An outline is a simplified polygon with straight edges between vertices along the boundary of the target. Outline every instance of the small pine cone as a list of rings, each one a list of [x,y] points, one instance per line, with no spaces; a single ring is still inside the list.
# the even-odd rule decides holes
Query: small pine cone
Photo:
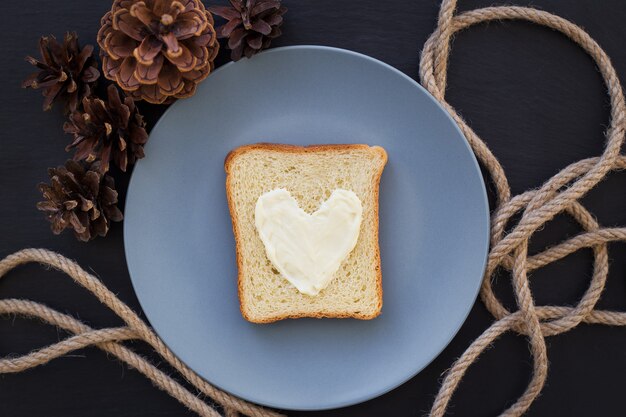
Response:
[[[213,17],[205,8],[200,0],[115,0],[111,10],[102,18],[98,38],[105,77],[115,82],[133,98],[159,104],[178,98],[190,97],[195,93],[196,85],[207,77],[214,67],[213,61],[217,54],[219,47],[213,25]]]
[[[283,21],[283,15],[287,12],[287,8],[281,5],[280,0],[234,0],[230,0],[231,6],[214,6],[208,8],[212,13],[227,20],[227,23],[215,29],[219,38],[227,38],[232,60],[237,61],[243,56],[249,58],[260,51],[268,48],[272,40],[282,35],[281,28]]]
[[[112,160],[122,171],[126,171],[128,164],[133,164],[136,160],[144,157],[144,145],[148,139],[143,118],[138,111],[132,98],[126,96],[122,102],[116,85],[110,85],[107,90],[108,96],[107,101],[94,97],[83,99],[82,109],[74,112],[69,116],[69,121],[64,124],[64,132],[73,135],[73,141],[66,147],[67,151],[75,149],[74,160],[91,162],[95,160],[102,161],[99,165],[100,173],[103,174],[109,170],[109,161]]]
[[[64,101],[66,105],[66,112],[71,112],[77,109],[82,99],[90,95],[92,88],[100,75],[97,67],[97,63],[93,55],[93,45],[86,45],[83,49],[79,46],[77,34],[68,32],[61,45],[53,35],[41,37],[39,44],[41,61],[30,56],[26,57],[27,62],[37,67],[39,71],[32,74],[21,83],[23,88],[43,89],[44,102],[43,109],[49,111],[54,101]]]
[[[91,166],[85,167],[80,163],[69,159],[65,165],[49,169],[50,184],[42,183],[38,185],[45,199],[37,204],[37,208],[45,213],[47,218],[51,223],[51,231],[57,235],[67,228],[73,229],[75,236],[80,240],[85,242],[93,239],[98,236],[105,236],[109,230],[110,222],[120,222],[123,218],[122,211],[117,207],[118,197],[112,176],[100,174],[99,162],[95,162]]]

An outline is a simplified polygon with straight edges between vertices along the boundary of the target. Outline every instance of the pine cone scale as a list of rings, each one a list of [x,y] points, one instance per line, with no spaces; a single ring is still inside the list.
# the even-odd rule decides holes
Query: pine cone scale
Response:
[[[102,200],[105,205],[110,205],[116,203],[118,199],[118,194],[114,189],[109,186],[105,184],[102,188]]]
[[[181,72],[176,70],[173,66],[169,65],[163,69],[159,75],[158,82],[159,89],[164,92],[168,95],[174,95],[181,91],[184,86],[184,84]]]
[[[79,196],[79,197],[81,201],[81,209],[82,211],[86,211],[91,210],[94,206],[93,202],[91,200],[87,200],[84,196],[80,195]],[[76,202],[76,207],[78,204],[78,202]]]
[[[121,151],[125,151],[127,146],[127,144],[124,138],[120,137],[118,140],[118,146]],[[124,155],[126,155],[126,153],[121,154]]]
[[[197,62],[205,62],[209,57],[208,48],[191,43],[187,43],[183,42],[182,44],[189,50],[192,56],[196,58]],[[200,66],[196,64],[190,71],[192,71],[195,69],[200,69]],[[190,72],[188,71],[180,71],[183,72]]]
[[[116,75],[116,79],[117,81],[123,89],[131,91],[138,89],[140,87],[140,83],[134,74],[136,65],[136,61],[134,57],[128,57],[124,58],[117,74]]]
[[[104,42],[111,57],[111,58],[116,59],[125,58],[132,55],[137,43],[136,41],[118,32],[108,34],[104,40]]]
[[[248,36],[246,40],[247,44],[252,48],[257,50],[261,48],[262,44],[262,36]]]
[[[280,1],[260,1],[253,7],[252,8],[250,14],[253,15],[259,15],[264,12],[273,9],[279,9],[280,7]]]
[[[144,1],[138,1],[131,6],[129,10],[130,15],[138,20],[145,25],[153,29],[156,29],[157,23],[160,20],[158,16],[149,9]]]
[[[281,25],[283,21],[283,17],[280,15],[272,15],[267,18],[266,22],[276,30],[280,30],[279,26]]]
[[[43,79],[40,72],[36,72],[28,76],[22,83],[22,88],[25,88],[29,87],[34,88],[38,88],[42,87],[45,88],[55,84],[58,82],[57,78],[53,78],[52,76],[48,75]]]
[[[123,171],[125,172],[127,168],[128,162],[128,158],[126,153],[124,152],[116,152],[113,156],[115,164]],[[118,146],[119,148],[119,144],[118,142]]]
[[[40,52],[42,52],[42,57],[46,58],[46,61],[54,64],[60,67],[63,63],[65,56],[63,49],[54,36],[50,36],[48,37],[42,37],[40,41]],[[67,42],[67,47],[70,48],[73,46],[68,43]]]
[[[151,65],[145,65],[141,63],[138,63],[134,73],[135,78],[142,84],[156,84],[158,80],[159,73],[160,73],[164,63],[163,55],[158,55],[153,61]]]
[[[70,200],[63,203],[63,204],[66,210],[71,210],[77,207],[78,206],[78,202],[75,200]]]
[[[208,24],[207,20],[203,20],[199,12],[193,11],[186,13],[185,16],[178,18],[176,24],[172,25],[171,32],[177,39],[184,40],[194,36],[199,36],[205,29]]]
[[[82,182],[90,193],[94,195],[98,194],[100,190],[100,177],[97,172],[89,170],[85,175]],[[82,168],[79,164],[74,161],[70,161],[76,164],[81,170]]]
[[[221,38],[225,38],[231,36],[232,32],[243,22],[241,18],[237,18],[230,21],[218,29],[218,36]]]
[[[170,54],[170,52],[166,52],[165,56],[170,63],[174,64],[175,69],[176,69],[180,72],[187,72],[193,70],[197,65],[198,60],[191,52],[187,47],[180,43],[178,52]]]
[[[49,201],[41,201],[43,202],[38,202],[36,206],[40,210],[54,211],[54,212],[58,211],[57,207],[56,206],[53,202]],[[49,193],[48,189],[51,188],[46,184],[39,184],[39,189],[42,194],[43,194],[44,198],[48,199],[50,194]]]
[[[68,85],[67,90],[69,93],[73,93],[73,92],[77,91],[78,87],[78,86],[74,80],[70,80]]]
[[[187,80],[192,81],[195,83],[197,83],[205,79],[209,74],[211,70],[212,69],[208,66],[204,68],[199,70],[195,70],[181,74],[183,78]]]
[[[135,48],[132,52],[133,56],[137,59],[138,63],[145,66],[149,66],[153,64],[156,57],[158,56],[162,49],[162,44],[154,35],[150,35],[145,37],[139,46]]]
[[[80,52],[78,55],[76,62],[79,67],[83,67],[87,62],[92,55],[94,50],[94,49],[93,45],[86,45]]]
[[[238,47],[242,44],[243,39],[250,33],[245,30],[246,29],[241,28],[237,28],[232,32],[228,41],[228,46],[230,49],[234,49]]]
[[[230,21],[237,19],[241,19],[241,13],[232,7],[224,6],[211,6],[209,9],[212,13],[219,16],[229,20]]]
[[[104,75],[108,79],[116,80],[117,73],[119,72],[119,68],[122,62],[119,60],[110,59],[108,56],[102,56],[102,66]]]
[[[80,142],[76,145],[75,144],[76,150],[74,156],[74,160],[78,161],[81,160],[86,160],[86,161],[95,159],[92,153],[92,150],[95,145],[86,141]],[[68,147],[68,151],[72,149]]]
[[[125,9],[120,9],[112,15],[111,23],[112,27],[115,31],[119,31],[134,40],[140,42],[143,40],[144,34],[142,27],[142,22],[137,18],[131,14],[131,12]]]
[[[177,57],[182,56],[183,52],[180,47],[178,40],[174,33],[170,32],[161,36],[161,41],[165,44],[166,48],[166,56],[171,57]]]
[[[104,209],[105,216],[112,221],[117,222],[121,221],[123,219],[123,215],[120,209],[116,206],[105,206]]]
[[[262,20],[257,20],[256,22],[252,23],[250,29],[251,29],[264,35],[268,35],[272,32],[272,28],[269,24]]]
[[[161,94],[157,83],[147,85],[143,85],[141,89],[136,91],[130,91],[129,94],[131,94],[134,99],[139,100],[145,100],[150,103],[157,104],[161,104],[166,101],[167,97]]]
[[[68,218],[69,222],[74,229],[77,233],[82,234],[87,230],[87,225],[89,222],[89,217],[81,212],[80,215],[72,211],[71,211]]]
[[[71,148],[76,146],[80,144],[80,143],[84,141],[85,137],[78,134],[75,138],[65,149],[67,151],[71,150]],[[66,133],[70,133],[70,128],[65,128],[65,126],[64,126]],[[76,132],[76,129],[72,128],[71,127],[72,133]],[[84,158],[80,158],[78,159],[82,159]]]
[[[98,79],[100,77],[100,73],[96,68],[90,67],[83,72],[83,75],[81,81],[84,83],[95,83]]]

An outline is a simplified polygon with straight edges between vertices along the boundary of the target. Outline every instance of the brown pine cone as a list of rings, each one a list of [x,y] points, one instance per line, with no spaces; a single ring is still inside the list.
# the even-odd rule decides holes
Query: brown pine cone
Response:
[[[54,101],[66,101],[66,113],[76,110],[82,99],[90,95],[91,89],[100,75],[93,53],[94,46],[90,45],[80,48],[76,32],[67,32],[61,45],[53,35],[41,37],[39,44],[41,57],[41,61],[30,56],[26,57],[27,62],[37,67],[39,71],[32,74],[21,83],[23,88],[43,89],[44,102],[43,109],[49,111]]]
[[[45,200],[37,203],[37,208],[45,213],[47,218],[51,223],[51,231],[57,235],[67,228],[73,229],[75,236],[82,241],[88,241],[98,236],[105,236],[109,230],[110,222],[120,222],[123,218],[122,211],[117,207],[118,197],[113,178],[108,175],[101,175],[98,161],[86,168],[79,162],[68,160],[65,165],[49,169],[50,184],[43,183],[39,184],[39,188]]]
[[[64,131],[74,137],[73,142],[66,147],[67,152],[75,147],[74,160],[91,162],[95,160],[100,160],[99,168],[102,175],[109,170],[109,161],[113,160],[122,171],[126,171],[128,164],[144,157],[144,145],[148,139],[143,118],[138,111],[132,98],[126,97],[123,102],[115,85],[110,85],[107,90],[108,98],[106,102],[99,98],[93,97],[83,99],[83,108],[72,113],[69,117],[69,121],[64,124]]]
[[[280,0],[234,0],[230,0],[231,6],[214,6],[208,8],[212,13],[229,21],[216,29],[218,38],[228,38],[228,47],[231,51],[231,59],[236,62],[243,56],[249,58],[260,51],[268,48],[272,40],[282,34],[280,28],[283,22],[283,15],[287,12],[287,8],[281,5]]]
[[[111,10],[102,18],[98,38],[105,77],[116,82],[135,99],[142,99],[155,104],[160,104],[173,99],[190,97],[195,93],[196,85],[208,76],[214,67],[213,61],[219,49],[213,24],[213,17],[205,8],[200,0],[115,0]]]

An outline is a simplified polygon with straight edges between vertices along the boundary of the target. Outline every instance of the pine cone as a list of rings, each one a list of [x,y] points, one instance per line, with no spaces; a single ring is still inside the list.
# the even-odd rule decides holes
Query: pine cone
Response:
[[[30,56],[26,57],[27,62],[37,67],[39,71],[32,74],[21,84],[23,88],[43,89],[44,102],[43,106],[44,110],[50,110],[54,101],[61,100],[66,102],[66,112],[75,111],[83,98],[90,95],[91,88],[100,76],[93,53],[94,46],[88,45],[81,49],[78,42],[78,38],[75,32],[69,32],[65,35],[63,43],[59,44],[53,35],[41,37],[39,44],[41,57],[41,61]]]
[[[174,98],[185,98],[194,95],[197,84],[208,76],[214,67],[213,61],[219,49],[213,24],[213,17],[199,0],[115,0],[111,10],[102,19],[98,35],[104,74],[108,79],[115,81],[135,99],[142,99],[159,105]]]
[[[76,237],[82,241],[88,241],[98,236],[105,236],[109,229],[110,222],[117,222],[123,219],[122,213],[117,206],[118,197],[112,177],[100,174],[99,161],[86,168],[79,162],[68,160],[65,165],[49,169],[50,184],[43,183],[39,184],[39,188],[45,200],[38,203],[37,208],[45,213],[51,224],[51,231],[57,235],[67,228],[73,229]]]
[[[231,59],[236,62],[243,56],[249,57],[269,47],[272,40],[282,34],[280,27],[283,22],[283,15],[287,12],[287,8],[281,5],[280,0],[230,0],[231,6],[214,6],[208,8],[212,13],[229,21],[216,29],[218,38],[228,38],[228,47],[231,51]]]
[[[138,111],[132,98],[126,97],[123,102],[115,85],[110,85],[107,90],[108,98],[106,102],[97,97],[83,98],[83,109],[73,112],[69,117],[69,121],[64,124],[64,131],[74,137],[73,142],[66,147],[66,152],[75,147],[74,160],[91,162],[95,160],[101,160],[99,167],[101,175],[109,170],[109,161],[113,160],[122,171],[126,171],[128,164],[144,157],[143,147],[148,138],[143,118]]]

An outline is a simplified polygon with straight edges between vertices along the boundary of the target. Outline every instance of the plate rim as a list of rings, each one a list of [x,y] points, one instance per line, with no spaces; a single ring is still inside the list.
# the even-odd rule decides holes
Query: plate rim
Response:
[[[394,383],[370,391],[367,395],[355,396],[345,400],[329,402],[319,405],[305,405],[296,407],[272,401],[265,400],[254,395],[243,393],[234,388],[227,389],[203,376],[189,365],[170,347],[157,329],[151,322],[135,283],[129,262],[128,246],[126,242],[128,220],[124,219],[123,226],[123,241],[125,260],[132,288],[141,308],[150,324],[151,328],[163,342],[176,356],[186,366],[208,383],[223,391],[242,399],[262,406],[284,410],[303,411],[319,411],[335,409],[355,405],[381,396],[401,386],[417,375],[434,361],[440,355],[456,336],[468,317],[478,297],[487,263],[490,245],[490,209],[485,180],[476,156],[463,132],[446,109],[417,81],[398,69],[378,59],[362,53],[342,48],[322,45],[292,45],[273,48],[261,52],[262,56],[277,53],[293,50],[316,50],[352,56],[368,61],[402,77],[421,92],[442,111],[459,134],[470,157],[475,171],[480,179],[481,188],[485,212],[485,219],[486,227],[482,241],[484,247],[482,261],[481,274],[472,295],[473,302],[466,309],[460,321],[456,325],[448,338],[434,349],[439,353],[413,369]],[[163,121],[168,113],[183,100],[178,100],[167,108],[159,118],[150,131],[150,135],[156,130]],[[131,190],[135,181],[134,171],[136,167],[133,167],[127,189],[124,210],[125,214],[130,201]],[[214,70],[210,75],[214,75],[237,63],[231,61]]]

